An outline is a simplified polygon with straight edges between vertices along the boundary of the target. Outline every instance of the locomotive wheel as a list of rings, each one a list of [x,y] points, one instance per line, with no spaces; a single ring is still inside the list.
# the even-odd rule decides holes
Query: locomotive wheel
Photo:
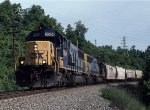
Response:
[[[56,86],[62,87],[65,86],[66,78],[65,79],[65,74],[61,73],[57,73],[57,82]]]
[[[75,75],[73,73],[69,73],[68,75],[67,73],[67,86],[69,87],[73,85],[75,80]]]

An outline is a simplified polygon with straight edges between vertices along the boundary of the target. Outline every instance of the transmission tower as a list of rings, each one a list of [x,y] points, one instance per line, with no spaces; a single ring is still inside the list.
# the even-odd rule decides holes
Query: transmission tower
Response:
[[[124,36],[121,43],[124,50],[127,49],[126,41],[126,37]]]

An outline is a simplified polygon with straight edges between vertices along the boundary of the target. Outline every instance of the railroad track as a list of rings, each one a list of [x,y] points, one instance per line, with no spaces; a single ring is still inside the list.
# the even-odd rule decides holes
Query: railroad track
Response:
[[[60,88],[56,87],[58,88],[50,87],[52,88],[44,89],[30,90],[24,90],[9,92],[4,92],[0,93],[0,100],[9,99],[19,97],[32,95],[37,94],[50,92],[55,91],[66,89],[66,87],[60,87],[62,88],[58,87]]]
[[[119,82],[109,83],[105,83],[109,86],[115,86],[113,87],[117,86],[115,87],[119,86],[132,85],[137,85],[139,83],[137,81],[134,81],[130,82]]]
[[[91,85],[87,84],[89,85],[79,85],[68,87],[51,87],[47,89],[43,89],[31,90],[24,90],[18,91],[8,92],[4,92],[0,93],[0,100],[9,99],[20,97],[32,95],[37,94],[51,92],[61,90],[73,88],[76,88],[88,86],[93,86]],[[106,83],[98,84],[101,85],[112,86],[116,86],[120,84],[126,84],[122,82],[117,83],[119,82],[115,82],[113,83],[108,83],[104,84]],[[131,82],[133,84],[135,84],[135,82]],[[130,82],[126,83],[129,84]]]

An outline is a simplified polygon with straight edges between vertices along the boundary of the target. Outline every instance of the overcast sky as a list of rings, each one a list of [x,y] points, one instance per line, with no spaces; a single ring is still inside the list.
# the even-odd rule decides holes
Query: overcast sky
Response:
[[[24,8],[28,8],[32,6],[34,4],[39,5],[43,6],[42,7],[45,11],[45,13],[57,19],[62,25],[62,26],[66,28],[67,24],[75,25],[74,24],[75,21],[81,20],[84,25],[88,28],[88,32],[86,35],[86,39],[91,41],[93,44],[96,38],[97,42],[97,46],[108,45],[112,45],[114,49],[118,47],[116,46],[121,46],[121,41],[123,36],[126,36],[126,40],[128,48],[129,48],[133,45],[135,45],[137,49],[144,50],[146,49],[149,44],[150,46],[150,1],[146,1],[140,0],[136,1],[136,0],[129,1],[125,0],[121,1],[107,0],[104,1],[100,0],[9,0],[13,3],[21,3],[23,9]]]

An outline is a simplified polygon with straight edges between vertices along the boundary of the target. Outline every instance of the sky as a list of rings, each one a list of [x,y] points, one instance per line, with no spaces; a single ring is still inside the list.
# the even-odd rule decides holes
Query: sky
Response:
[[[132,45],[136,45],[136,49],[142,50],[144,51],[150,43],[150,0],[149,1],[139,0],[89,0],[9,0],[13,3],[20,3],[23,9],[31,7],[33,4],[43,6],[41,7],[45,10],[45,14],[55,18],[62,24],[62,26],[66,28],[67,25],[70,24],[74,27],[74,23],[80,20],[81,20],[84,25],[88,28],[88,31],[86,35],[86,39],[91,41],[94,45],[96,39],[97,42],[96,44],[97,46],[108,45],[112,45],[115,50],[118,46],[122,46],[123,45],[121,43],[124,35],[126,38],[126,44],[130,49]]]

